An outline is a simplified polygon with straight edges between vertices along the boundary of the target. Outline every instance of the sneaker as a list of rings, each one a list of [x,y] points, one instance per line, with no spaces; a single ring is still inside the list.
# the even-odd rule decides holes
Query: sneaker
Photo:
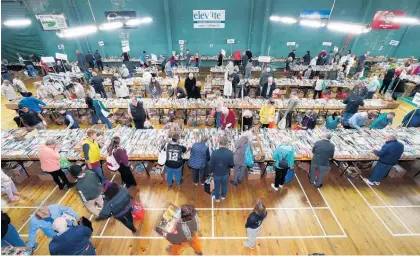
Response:
[[[67,186],[68,189],[70,189],[76,185],[76,183],[69,183]]]
[[[322,188],[323,184],[321,184],[318,186],[315,185],[315,188]]]
[[[380,184],[380,182],[374,182],[374,185],[379,186]]]
[[[278,191],[278,188],[276,188],[274,183],[272,183],[271,186],[275,191]]]
[[[371,186],[375,184],[374,183],[369,181],[369,179],[365,178],[363,178],[363,181],[367,184]]]
[[[221,200],[225,200],[226,198],[225,197],[221,197]]]
[[[246,242],[243,243],[243,244],[246,248],[253,249],[255,248],[253,247],[252,247]]]
[[[199,183],[194,183],[195,186],[199,185],[197,184]]]
[[[220,200],[216,199],[214,195],[212,195],[212,197],[216,202],[220,202]]]
[[[204,184],[206,183],[201,183],[202,186],[206,185]]]
[[[231,184],[235,186],[239,185],[237,184],[239,183],[236,183],[232,180],[230,180],[230,184]]]

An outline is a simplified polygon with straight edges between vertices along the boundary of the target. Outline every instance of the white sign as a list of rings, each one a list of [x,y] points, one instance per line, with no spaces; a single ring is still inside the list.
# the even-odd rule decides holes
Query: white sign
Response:
[[[41,57],[41,60],[45,63],[54,63],[55,61],[56,60],[52,57]]]
[[[100,46],[104,46],[104,41],[98,41],[98,45]]]
[[[336,46],[335,45],[333,51],[336,52],[338,52],[338,47]]]
[[[123,52],[129,52],[130,51],[130,47],[127,45],[128,46],[123,46],[122,49]]]
[[[184,45],[185,41],[184,43],[184,40],[179,40],[179,44],[182,45]]]
[[[414,97],[412,101],[415,105],[416,103],[419,108],[420,106],[420,93],[417,92]]]
[[[271,61],[271,57],[269,56],[259,56],[258,58],[258,62],[265,63],[269,63]]]
[[[53,30],[64,29],[68,27],[66,21],[64,14],[48,14],[44,15],[39,15],[35,16],[39,19],[44,30]]]
[[[213,48],[215,46],[212,44],[210,44],[210,48]]]
[[[295,46],[296,44],[296,42],[287,42],[287,46]]]
[[[235,43],[235,39],[227,39],[227,44],[234,44]]]
[[[321,45],[326,46],[331,46],[332,44],[332,42],[323,42],[323,44]]]
[[[389,44],[393,46],[398,46],[399,42],[400,41],[392,40],[391,40]]]
[[[122,42],[121,40],[122,46],[122,47],[127,46],[129,46],[129,41],[127,40],[123,40]]]
[[[193,10],[193,23],[194,23],[193,27],[196,28],[225,28],[225,10]]]
[[[63,44],[56,45],[58,46],[58,49],[63,50],[65,49],[63,48],[65,48]]]
[[[56,53],[56,59],[65,60],[67,60],[67,54],[60,53]]]

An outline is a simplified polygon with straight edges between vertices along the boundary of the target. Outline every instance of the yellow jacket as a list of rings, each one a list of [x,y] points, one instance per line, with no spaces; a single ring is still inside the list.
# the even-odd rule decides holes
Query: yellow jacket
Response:
[[[263,124],[269,124],[270,122],[269,118],[274,119],[275,115],[275,107],[273,106],[269,106],[265,105],[261,108],[260,113],[260,122]]]
[[[90,145],[89,146],[88,159],[89,157],[89,163],[95,163],[100,161],[100,155],[101,157],[100,150],[98,143],[96,141],[92,141],[88,138],[86,138],[83,143],[83,145],[86,144]],[[84,159],[84,155],[82,152],[82,156]]]

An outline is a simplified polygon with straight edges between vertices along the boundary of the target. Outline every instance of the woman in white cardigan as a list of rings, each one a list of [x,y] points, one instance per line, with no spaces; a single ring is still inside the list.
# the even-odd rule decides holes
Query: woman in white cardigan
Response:
[[[233,92],[232,81],[232,77],[229,76],[227,71],[225,74],[225,82],[223,91],[223,95],[227,98],[229,98],[231,97]]]
[[[16,202],[20,200],[19,196],[20,194],[17,190],[17,189],[14,183],[10,177],[8,177],[1,169],[1,192],[3,192],[7,194],[11,202]]]

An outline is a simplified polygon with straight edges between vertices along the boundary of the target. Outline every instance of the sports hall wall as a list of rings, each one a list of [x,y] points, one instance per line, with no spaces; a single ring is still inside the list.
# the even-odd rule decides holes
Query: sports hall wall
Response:
[[[322,42],[327,41],[340,48],[344,45],[348,34],[332,32],[325,29],[304,28],[296,24],[287,24],[271,22],[268,18],[272,15],[298,17],[301,10],[318,10],[331,8],[333,0],[213,0],[209,1],[199,0],[90,0],[97,24],[106,22],[104,11],[136,11],[137,17],[153,17],[153,23],[142,25],[137,29],[123,29],[104,32],[99,30],[96,34],[75,39],[61,39],[56,36],[54,31],[43,31],[34,14],[64,13],[67,19],[68,26],[95,24],[87,0],[26,0],[21,4],[17,2],[2,2],[2,17],[12,17],[14,12],[32,19],[32,28],[16,29],[2,29],[2,57],[11,60],[16,59],[16,51],[24,55],[30,52],[42,53],[46,52],[49,56],[55,56],[55,52],[60,52],[56,46],[63,43],[70,60],[75,60],[75,50],[79,49],[83,52],[99,49],[98,41],[104,41],[104,50],[107,56],[121,55],[121,40],[129,40],[132,57],[145,50],[149,53],[166,54],[173,50],[180,52],[178,40],[187,40],[186,47],[193,52],[198,51],[203,55],[215,55],[222,47],[230,54],[230,46],[226,43],[226,39],[235,39],[233,50],[251,49],[255,55],[267,55],[269,49],[271,56],[286,56],[292,49],[286,46],[286,42],[295,42],[300,45],[297,49],[299,57],[308,49],[314,54],[323,49]],[[403,25],[400,30],[373,30],[366,34],[352,37],[347,48],[352,50],[356,55],[370,49],[373,55],[385,55],[399,57],[420,56],[420,27]],[[407,10],[407,16],[420,17],[420,0],[337,0],[330,18],[335,21],[362,23],[370,23],[377,10]],[[193,29],[192,10],[225,10],[226,14],[225,29]],[[400,45],[391,49],[389,43],[390,39],[400,41]],[[10,41],[22,38],[23,34],[26,42]]]

